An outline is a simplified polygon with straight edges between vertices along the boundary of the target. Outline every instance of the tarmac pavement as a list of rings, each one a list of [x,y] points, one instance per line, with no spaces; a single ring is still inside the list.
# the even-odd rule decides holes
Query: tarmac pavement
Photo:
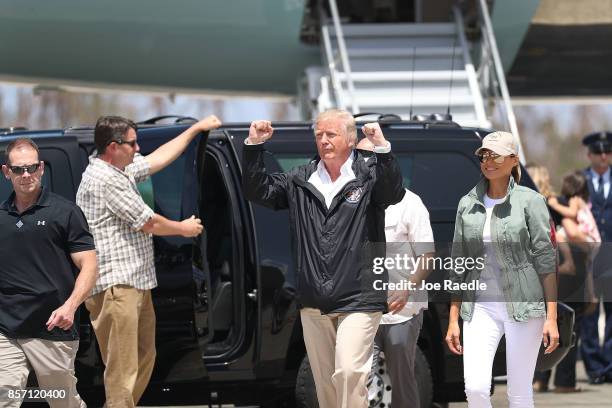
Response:
[[[581,392],[569,394],[557,394],[552,391],[554,387],[552,383],[554,376],[551,376],[551,391],[540,393],[535,393],[535,406],[538,408],[583,408],[610,408],[612,405],[612,383],[608,383],[600,385],[592,385],[588,384],[587,377],[583,367],[582,362],[578,362],[577,369],[577,387],[582,389]],[[496,381],[495,392],[492,399],[492,405],[496,408],[505,408],[509,406],[506,397],[506,383]],[[467,403],[455,403],[449,404],[449,408],[467,408]],[[197,405],[190,408],[209,408],[205,405]],[[223,405],[222,408],[229,408],[234,407],[233,405]],[[183,408],[181,407],[156,407],[159,408]],[[238,408],[248,408],[246,407],[235,407]]]

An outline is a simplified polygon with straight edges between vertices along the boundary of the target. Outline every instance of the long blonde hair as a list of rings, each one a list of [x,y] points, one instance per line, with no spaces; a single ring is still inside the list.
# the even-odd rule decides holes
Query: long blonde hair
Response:
[[[527,171],[531,177],[536,186],[539,190],[542,195],[548,198],[556,195],[550,183],[550,176],[548,171],[546,167],[538,165],[532,164],[528,164],[526,167]]]

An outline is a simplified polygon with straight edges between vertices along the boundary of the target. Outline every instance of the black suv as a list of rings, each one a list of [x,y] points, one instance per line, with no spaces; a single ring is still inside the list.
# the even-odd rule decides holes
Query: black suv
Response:
[[[263,406],[316,406],[313,381],[305,354],[299,318],[293,295],[291,250],[287,211],[274,212],[245,200],[241,187],[241,155],[249,124],[230,124],[197,138],[180,158],[139,186],[145,201],[157,212],[171,219],[179,220],[197,213],[203,220],[207,232],[197,239],[178,237],[154,237],[155,259],[159,286],[153,292],[157,321],[157,358],[154,373],[141,403],[211,403],[256,404]],[[405,186],[420,196],[428,209],[436,242],[451,242],[458,199],[476,184],[480,176],[479,165],[473,153],[487,131],[462,128],[451,122],[385,122],[380,120],[385,136],[390,140],[401,167]],[[419,340],[417,366],[422,405],[465,400],[461,358],[450,353],[444,341],[448,320],[448,299],[430,300]],[[32,137],[40,147],[40,158],[46,162],[43,183],[57,193],[73,201],[93,146],[93,127],[43,131],[9,131],[0,136],[0,152],[16,136]],[[265,156],[268,171],[282,171],[308,162],[316,153],[311,123],[274,123],[275,135],[265,146],[272,154]],[[103,402],[103,366],[86,310],[82,307],[80,319],[80,347],[76,363],[79,392],[91,407]],[[138,136],[142,154],[146,154],[186,129],[189,119],[179,117],[174,124],[163,125],[155,118],[139,125]],[[538,362],[543,369],[556,364],[572,345],[573,310],[560,307],[562,348]],[[371,406],[383,406],[389,399],[390,388],[383,363],[370,385]],[[501,345],[494,367],[494,375],[505,374],[505,359]],[[0,185],[1,200],[8,196],[12,187],[4,180]],[[534,187],[528,175],[524,172],[523,184]],[[445,271],[434,271],[432,277],[441,279]]]

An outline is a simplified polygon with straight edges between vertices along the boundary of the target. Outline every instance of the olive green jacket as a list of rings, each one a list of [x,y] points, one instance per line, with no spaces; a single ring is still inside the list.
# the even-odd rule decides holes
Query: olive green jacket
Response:
[[[557,272],[556,244],[554,240],[554,232],[546,202],[543,196],[531,189],[516,184],[511,176],[505,201],[494,207],[491,218],[491,239],[501,272],[502,281],[500,285],[505,299],[508,313],[515,321],[525,321],[531,318],[546,316],[543,288],[539,276]],[[487,214],[483,201],[489,182],[483,178],[471,191],[460,200],[457,213],[452,252],[452,258],[465,257],[475,258],[484,257],[483,230]],[[473,290],[451,290],[452,294],[462,296],[461,317],[466,321],[470,321],[473,313],[476,294]],[[449,278],[453,283],[470,282],[479,279],[482,270],[476,266],[460,274],[456,267],[450,274]]]

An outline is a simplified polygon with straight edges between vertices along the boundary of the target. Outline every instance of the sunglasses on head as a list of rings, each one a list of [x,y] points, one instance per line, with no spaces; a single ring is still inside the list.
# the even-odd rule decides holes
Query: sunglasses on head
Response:
[[[23,175],[26,171],[30,174],[32,174],[36,172],[40,166],[40,162],[32,164],[21,166],[9,166],[10,171],[15,174],[18,175]]]
[[[478,158],[481,163],[483,163],[488,160],[492,160],[496,163],[498,164],[502,164],[507,156],[503,156],[496,153],[489,151],[485,151],[487,152],[482,152],[477,155]],[[511,155],[508,157],[512,157],[515,155]]]
[[[120,145],[125,144],[129,145],[130,147],[134,148],[137,143],[137,142],[136,138],[135,140],[128,141],[121,139],[111,139],[108,144],[110,144],[114,142]]]

